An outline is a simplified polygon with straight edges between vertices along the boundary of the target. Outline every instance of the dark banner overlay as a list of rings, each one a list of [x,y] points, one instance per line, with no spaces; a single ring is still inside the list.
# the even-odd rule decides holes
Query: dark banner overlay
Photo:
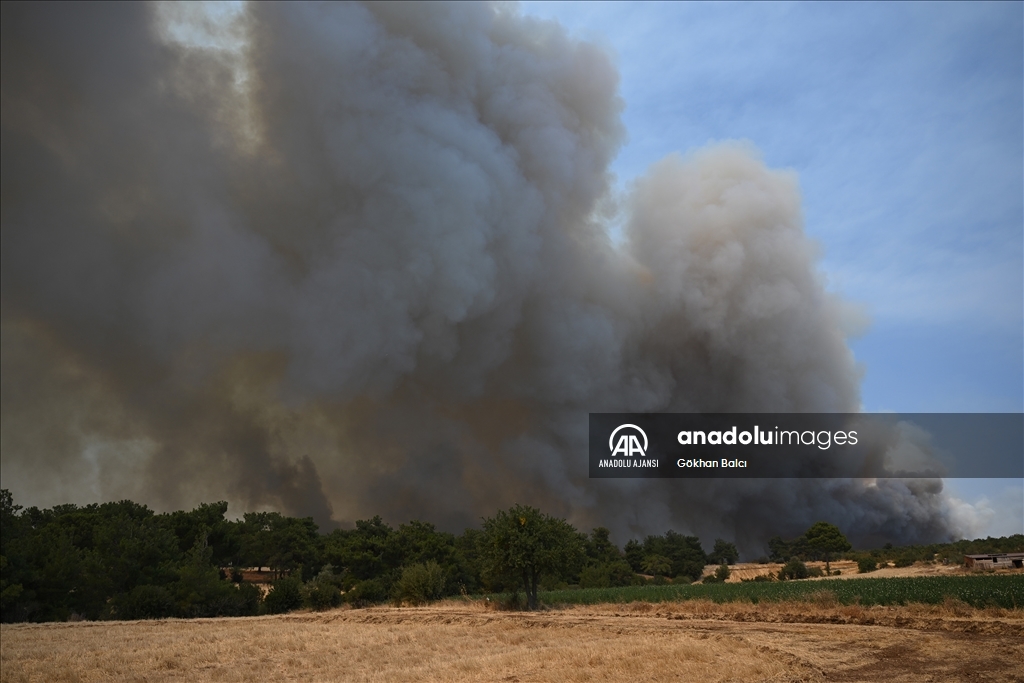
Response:
[[[590,413],[589,420],[589,474],[590,478],[885,478],[942,477],[953,478],[1024,478],[1024,413],[977,414],[669,414]]]

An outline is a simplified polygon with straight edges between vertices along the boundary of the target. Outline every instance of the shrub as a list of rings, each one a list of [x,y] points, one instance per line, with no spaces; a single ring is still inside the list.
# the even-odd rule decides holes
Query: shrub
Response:
[[[741,577],[741,582],[745,583],[748,582],[772,582],[776,580],[775,575],[771,574],[759,574],[750,579],[742,579]]]
[[[129,620],[144,619],[157,619],[171,616],[175,610],[174,598],[165,587],[149,585],[139,585],[118,601],[116,616],[121,619]]]
[[[610,579],[604,565],[592,565],[585,568],[581,571],[579,583],[580,588],[605,588],[611,586]]]
[[[738,560],[739,554],[735,545],[722,539],[716,539],[712,553],[707,558],[710,563],[719,564],[733,564]]]
[[[867,573],[877,570],[877,565],[876,560],[870,556],[862,556],[857,561],[859,573]]]
[[[822,568],[818,567],[808,567],[807,569],[808,573],[808,577],[820,577],[824,576],[824,572]]]
[[[443,597],[447,580],[446,573],[442,567],[433,559],[424,564],[416,564],[404,568],[394,590],[394,601],[399,604],[406,603],[414,605],[420,605]]]
[[[340,579],[334,573],[331,565],[327,564],[317,575],[304,586],[304,600],[307,606],[316,611],[321,611],[339,606],[342,600],[341,590],[338,585]]]
[[[273,582],[271,589],[265,598],[264,603],[268,612],[274,614],[284,613],[301,607],[303,603],[302,588],[301,582],[297,578],[287,577]]]
[[[234,613],[240,616],[252,616],[258,614],[263,601],[262,591],[254,584],[246,582],[242,582],[237,585],[237,611]]]
[[[807,578],[809,573],[805,564],[797,558],[793,556],[780,570],[778,576],[780,580],[785,580],[802,579]]]
[[[671,560],[665,556],[652,554],[644,556],[642,564],[642,568],[647,574],[657,576],[668,576],[671,571]]]
[[[596,564],[586,567],[581,571],[579,583],[580,588],[599,588],[638,585],[644,580],[635,574],[629,564],[624,560],[620,559],[615,561]]]
[[[200,547],[198,543],[190,552],[188,562],[178,570],[179,579],[168,587],[176,599],[175,615],[184,618],[230,616],[236,615],[240,609],[238,589],[235,585],[220,578],[220,570],[208,564],[212,547]]]
[[[345,601],[355,606],[363,606],[385,602],[389,596],[389,591],[381,579],[369,579],[355,584],[352,589],[345,593],[343,597]]]
[[[723,562],[716,569],[714,574],[702,577],[701,582],[705,584],[721,583],[725,583],[730,576],[731,572],[727,564]]]
[[[339,588],[335,585],[331,583],[311,583],[306,587],[305,602],[312,610],[321,611],[337,607],[342,603],[342,594]]]
[[[895,566],[899,568],[912,566],[915,562],[915,559],[911,556],[904,555],[899,557],[895,560]]]

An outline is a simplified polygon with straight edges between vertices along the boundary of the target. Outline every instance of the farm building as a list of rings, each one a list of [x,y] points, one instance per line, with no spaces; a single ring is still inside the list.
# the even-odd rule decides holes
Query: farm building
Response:
[[[969,568],[1020,568],[1024,567],[1024,553],[995,553],[993,554],[965,555],[965,566]]]

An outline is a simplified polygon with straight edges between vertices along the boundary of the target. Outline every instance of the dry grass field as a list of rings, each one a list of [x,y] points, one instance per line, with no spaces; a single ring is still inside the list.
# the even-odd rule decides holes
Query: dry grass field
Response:
[[[491,611],[484,603],[451,602],[422,608],[376,608],[253,618],[4,625],[0,629],[0,681],[89,681],[459,681],[745,681],[1024,681],[1024,613],[1020,610],[976,610],[952,601],[940,606],[875,607],[841,606],[824,594],[812,602],[770,604],[691,602],[597,606],[527,613]]]
[[[961,576],[977,574],[958,564],[945,565],[919,562],[907,567],[888,566],[865,574],[859,573],[857,563],[851,560],[837,560],[830,563],[830,570],[841,572],[837,578],[885,578],[919,576]],[[760,575],[777,575],[783,565],[778,563],[759,564],[755,563],[740,563],[730,566],[731,574],[727,582],[732,583],[751,579]],[[806,565],[824,570],[826,563],[822,561],[809,561]],[[707,565],[704,571],[704,576],[713,575],[718,567],[714,565]],[[1020,573],[1020,570],[1008,569],[988,573],[1011,574]]]

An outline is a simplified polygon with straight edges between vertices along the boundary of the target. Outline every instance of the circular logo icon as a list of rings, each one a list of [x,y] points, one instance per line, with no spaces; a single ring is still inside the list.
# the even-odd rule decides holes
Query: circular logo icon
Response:
[[[624,424],[617,427],[611,434],[609,438],[609,446],[612,456],[619,455],[630,457],[637,455],[641,457],[645,456],[648,446],[648,440],[644,431],[638,426],[631,424]],[[642,438],[643,442],[641,446],[638,434]],[[632,433],[627,430],[635,430],[636,433]],[[617,441],[615,435],[619,435]]]

